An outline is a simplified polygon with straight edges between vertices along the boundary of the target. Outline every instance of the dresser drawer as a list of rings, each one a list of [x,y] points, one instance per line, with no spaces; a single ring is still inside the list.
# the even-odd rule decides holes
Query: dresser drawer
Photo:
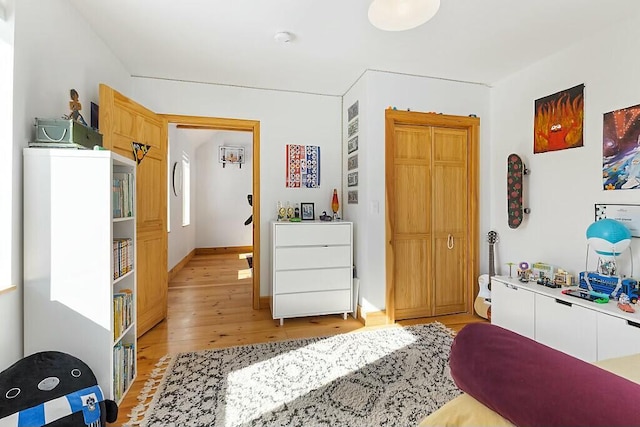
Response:
[[[352,311],[351,304],[351,290],[337,290],[331,291],[300,293],[277,295],[273,297],[273,319],[288,317],[329,314],[332,313],[343,313]]]
[[[275,273],[275,281],[274,294],[280,294],[302,292],[308,292],[330,290],[351,289],[352,273],[351,268],[337,268],[335,269],[300,270],[279,271]]]
[[[351,228],[350,224],[308,224],[297,223],[293,224],[275,224],[277,231],[275,234],[275,246],[279,247],[286,246],[344,245],[349,245],[351,242]]]
[[[321,246],[319,247],[308,247],[304,248],[298,247],[294,247],[276,248],[274,256],[275,271],[284,270],[347,267],[351,268],[351,246]]]
[[[543,344],[588,362],[593,362],[597,360],[597,339],[596,335],[597,327],[597,312],[561,298],[557,298],[536,294],[535,299],[535,340]]]

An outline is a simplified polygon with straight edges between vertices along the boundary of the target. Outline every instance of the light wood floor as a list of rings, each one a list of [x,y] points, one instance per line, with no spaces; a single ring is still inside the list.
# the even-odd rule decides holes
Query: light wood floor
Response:
[[[140,338],[138,342],[138,372],[137,379],[120,405],[118,421],[114,425],[120,425],[128,420],[127,415],[137,403],[137,396],[159,359],[168,354],[288,339],[330,335],[368,329],[352,317],[344,321],[341,315],[319,316],[285,320],[283,327],[278,326],[278,321],[273,320],[269,309],[252,310],[251,273],[246,260],[237,254],[195,255],[169,284],[167,318]],[[400,326],[427,322],[438,320],[456,332],[466,324],[485,320],[475,315],[455,315],[424,319],[416,319],[398,322]]]

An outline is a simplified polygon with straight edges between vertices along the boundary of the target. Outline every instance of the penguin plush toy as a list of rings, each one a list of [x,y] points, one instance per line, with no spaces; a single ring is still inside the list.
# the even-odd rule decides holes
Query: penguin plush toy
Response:
[[[0,427],[39,427],[43,426],[58,427],[105,427],[107,422],[113,422],[117,419],[118,407],[114,401],[105,399],[94,374],[86,364],[77,358],[65,353],[54,351],[47,351],[33,354],[22,359],[4,371],[0,373]]]

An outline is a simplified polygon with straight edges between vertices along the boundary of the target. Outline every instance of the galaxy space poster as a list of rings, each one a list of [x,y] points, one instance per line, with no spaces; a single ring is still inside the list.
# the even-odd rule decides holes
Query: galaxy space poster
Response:
[[[603,186],[605,190],[635,189],[640,188],[640,105],[635,106],[609,112],[603,115]]]

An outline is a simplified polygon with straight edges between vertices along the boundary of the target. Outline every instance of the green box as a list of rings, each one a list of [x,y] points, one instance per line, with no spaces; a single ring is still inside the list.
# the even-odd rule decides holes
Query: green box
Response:
[[[36,118],[36,130],[35,141],[50,144],[54,146],[57,144],[63,145],[76,144],[91,149],[95,146],[102,146],[102,135],[98,132],[82,124],[71,119],[44,119]]]

